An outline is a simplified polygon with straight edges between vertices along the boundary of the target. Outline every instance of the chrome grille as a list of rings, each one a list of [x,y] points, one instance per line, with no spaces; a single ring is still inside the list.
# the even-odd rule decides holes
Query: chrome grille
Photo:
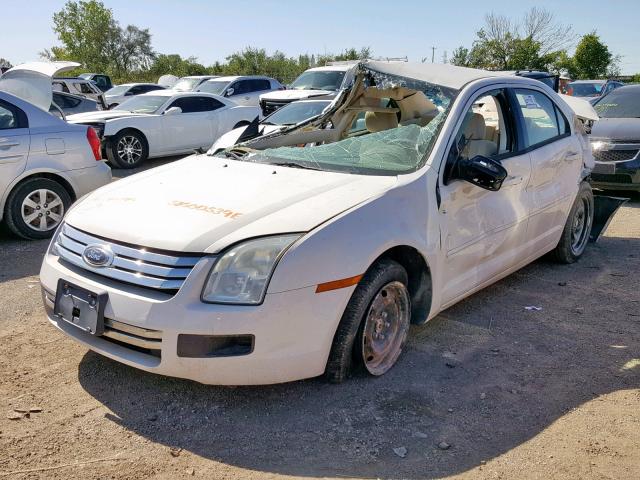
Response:
[[[637,147],[636,149],[622,150],[598,150],[593,152],[594,157],[597,161],[604,162],[615,162],[633,160],[637,155],[639,150]]]
[[[56,246],[59,256],[70,263],[93,273],[138,286],[163,291],[169,293],[177,291],[201,257],[197,255],[190,255],[178,256],[168,253],[153,252],[141,247],[137,248],[90,235],[65,224],[59,233],[56,240]],[[103,267],[94,267],[85,262],[83,258],[83,252],[87,246],[96,244],[110,249],[113,254],[113,260],[110,265]]]

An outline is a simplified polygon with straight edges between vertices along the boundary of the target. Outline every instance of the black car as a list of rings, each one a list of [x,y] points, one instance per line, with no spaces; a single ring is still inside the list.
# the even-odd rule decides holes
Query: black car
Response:
[[[630,85],[620,87],[599,98],[593,105],[601,118],[592,126],[590,139],[596,164],[591,176],[593,186],[605,189],[640,191],[640,85]]]
[[[544,83],[557,93],[559,86],[559,75],[548,72],[529,70],[518,70],[513,73],[517,76],[521,76],[523,77],[536,79]]]
[[[103,93],[110,89],[114,86],[109,76],[104,74],[85,73],[78,76],[85,80],[89,80],[94,82]]]

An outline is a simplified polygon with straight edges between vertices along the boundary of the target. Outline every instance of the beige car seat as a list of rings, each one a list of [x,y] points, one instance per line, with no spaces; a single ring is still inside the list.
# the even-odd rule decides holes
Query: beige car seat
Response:
[[[486,157],[496,155],[497,151],[497,143],[485,139],[486,131],[486,126],[484,117],[478,113],[471,113],[466,125],[464,132],[467,144],[462,155],[469,159],[479,155]]]
[[[372,133],[378,132],[399,127],[397,113],[393,112],[374,112],[368,111],[365,115],[365,125],[367,130]]]

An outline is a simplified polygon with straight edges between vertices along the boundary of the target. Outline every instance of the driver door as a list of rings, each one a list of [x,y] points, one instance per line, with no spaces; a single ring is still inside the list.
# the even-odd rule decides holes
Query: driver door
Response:
[[[198,149],[210,146],[214,135],[211,119],[211,106],[207,97],[194,96],[190,95],[178,98],[168,105],[164,112],[173,107],[179,107],[182,111],[181,113],[162,116],[163,131],[167,152],[180,152]]]
[[[466,113],[459,121],[457,133],[452,140],[444,168],[442,172],[440,191],[441,201],[440,208],[442,236],[442,248],[446,253],[444,269],[443,307],[448,306],[509,270],[523,260],[528,216],[530,210],[526,190],[531,173],[530,157],[528,153],[521,153],[517,136],[515,119],[506,88],[482,91],[468,106]],[[489,191],[456,177],[456,164],[462,159],[470,159],[479,155],[499,161],[509,174],[498,191]]]

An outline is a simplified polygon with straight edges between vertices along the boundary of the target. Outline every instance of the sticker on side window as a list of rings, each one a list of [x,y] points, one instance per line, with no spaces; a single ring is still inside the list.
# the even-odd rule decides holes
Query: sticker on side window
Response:
[[[537,109],[541,108],[539,104],[537,102],[534,95],[524,95],[523,98],[526,108],[531,108],[531,109],[535,108]]]

